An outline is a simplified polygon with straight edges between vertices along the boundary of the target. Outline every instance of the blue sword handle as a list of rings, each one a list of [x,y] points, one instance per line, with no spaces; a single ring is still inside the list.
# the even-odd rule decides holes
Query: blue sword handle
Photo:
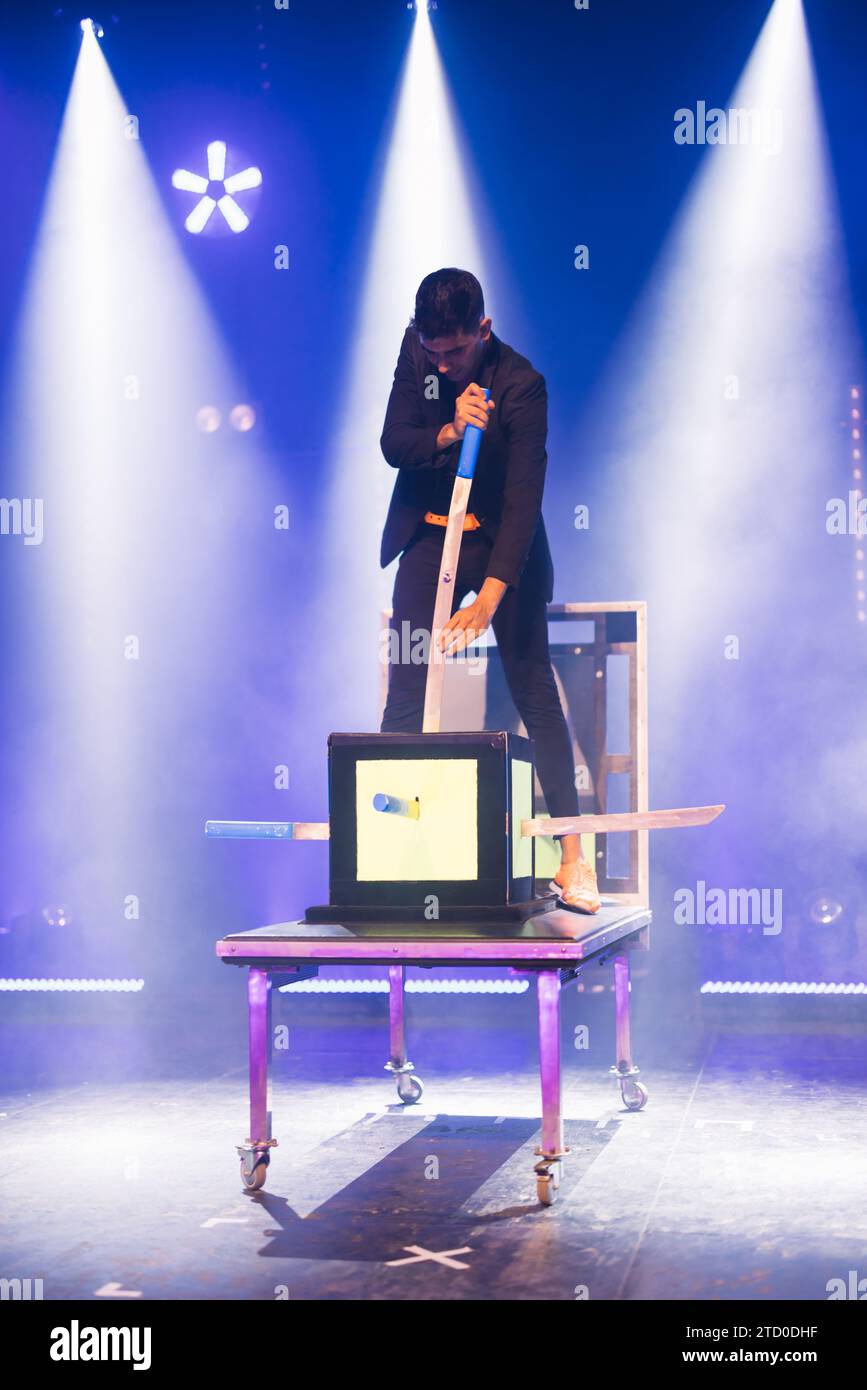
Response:
[[[473,478],[483,432],[478,426],[468,425],[465,430],[457,471],[457,476],[463,478]],[[490,397],[490,392],[489,388],[483,388],[486,402]]]
[[[293,839],[293,824],[284,822],[245,822],[208,820],[205,825],[205,835],[210,838],[261,839]]]

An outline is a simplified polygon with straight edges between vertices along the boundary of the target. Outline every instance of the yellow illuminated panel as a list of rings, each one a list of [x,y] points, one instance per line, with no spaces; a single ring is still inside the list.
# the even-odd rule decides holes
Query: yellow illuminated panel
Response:
[[[357,881],[475,880],[478,876],[478,806],[477,763],[475,759],[359,759],[356,764]],[[419,819],[374,810],[373,797],[380,792],[409,801],[419,797]]]
[[[532,818],[532,764],[523,760],[513,759],[511,764],[512,780],[511,826],[512,832],[512,877],[525,877],[530,875],[532,870],[532,838],[520,835],[521,820]]]

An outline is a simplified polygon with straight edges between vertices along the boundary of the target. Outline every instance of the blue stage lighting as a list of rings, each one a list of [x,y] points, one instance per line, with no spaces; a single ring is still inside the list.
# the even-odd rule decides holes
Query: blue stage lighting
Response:
[[[253,165],[226,177],[227,146],[224,141],[211,141],[207,147],[207,176],[176,168],[172,177],[172,185],[181,191],[197,193],[201,196],[185,220],[185,228],[194,235],[202,232],[217,207],[232,232],[239,233],[246,229],[250,219],[235,200],[235,194],[259,187],[263,181],[261,171]]]
[[[82,33],[87,34],[88,32],[93,33],[96,38],[101,39],[104,35],[104,29],[101,23],[91,18],[83,18],[80,23]]]
[[[144,987],[144,980],[131,978],[0,978],[0,992],[140,992]]]
[[[405,985],[405,992],[423,994],[478,994],[517,995],[525,993],[530,986],[527,980],[458,979],[450,978],[439,980],[434,978],[429,980],[409,979]],[[375,994],[389,994],[389,982],[384,979],[341,979],[328,978],[303,980],[278,987],[281,993],[338,994],[370,995]]]
[[[249,404],[239,403],[230,410],[228,418],[230,426],[237,431],[243,433],[250,431],[256,423],[256,410]]]
[[[753,994],[776,995],[862,995],[867,994],[867,983],[862,981],[848,982],[786,981],[708,981],[702,984],[700,992],[704,994]]]
[[[214,433],[219,429],[221,422],[221,413],[216,407],[207,405],[200,408],[196,414],[195,420],[197,428],[204,433]]]

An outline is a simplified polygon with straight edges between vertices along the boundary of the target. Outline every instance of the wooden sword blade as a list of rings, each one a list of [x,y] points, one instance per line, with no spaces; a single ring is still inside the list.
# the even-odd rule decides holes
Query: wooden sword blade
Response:
[[[706,825],[715,820],[725,810],[725,804],[707,806],[678,808],[649,811],[604,814],[562,818],[538,818],[521,820],[521,833],[523,837],[589,833],[628,832],[642,830],[683,828]]]

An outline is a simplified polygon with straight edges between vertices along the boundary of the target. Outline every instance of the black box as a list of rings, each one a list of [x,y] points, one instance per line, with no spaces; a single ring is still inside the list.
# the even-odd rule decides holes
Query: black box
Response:
[[[330,823],[329,906],[307,909],[307,921],[516,921],[547,909],[555,898],[534,899],[534,838],[520,836],[520,821],[534,815],[533,741],[507,731],[428,734],[332,733],[329,737],[329,819]]]

